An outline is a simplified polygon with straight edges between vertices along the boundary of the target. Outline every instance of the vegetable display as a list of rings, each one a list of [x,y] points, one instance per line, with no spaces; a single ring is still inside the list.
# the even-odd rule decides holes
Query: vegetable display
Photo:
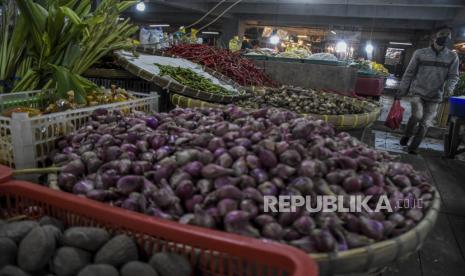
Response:
[[[301,90],[285,86],[278,89],[271,89],[257,90],[256,95],[253,97],[237,102],[236,105],[246,108],[257,109],[269,107],[284,108],[293,111],[297,113],[306,114],[333,115],[356,114],[360,114],[368,111],[361,105],[353,101],[348,101],[339,95],[315,90],[311,89],[307,90]]]
[[[207,78],[202,76],[190,69],[186,68],[178,67],[167,65],[155,64],[160,70],[160,76],[164,76],[167,75],[179,82],[179,83],[196,90],[204,91],[213,93],[229,95],[235,93],[232,91],[230,91],[224,88],[219,85],[215,84]]]
[[[98,88],[94,83],[80,76],[85,71],[102,57],[114,50],[126,49],[133,46],[130,37],[139,28],[130,24],[129,19],[120,21],[120,14],[138,2],[136,1],[104,0],[93,6],[90,0],[55,1],[47,0],[42,1],[24,0],[4,1],[3,9],[8,15],[5,22],[15,26],[10,36],[8,30],[4,30],[4,35],[0,36],[5,42],[0,45],[0,52],[4,57],[8,56],[0,71],[0,79],[8,81],[6,89],[0,88],[0,92],[11,92],[28,91],[40,89],[56,88],[56,95],[66,99],[68,91],[74,90],[75,101],[80,104],[85,104],[87,94]]]
[[[114,86],[109,89],[94,91],[86,96],[86,104],[78,104],[75,100],[75,93],[73,90],[66,92],[67,98],[61,98],[55,101],[49,99],[53,98],[51,94],[46,92],[37,94],[36,99],[28,98],[22,101],[16,99],[11,101],[11,103],[7,100],[4,104],[5,107],[14,106],[10,108],[7,108],[0,113],[1,116],[11,117],[14,112],[21,113],[19,112],[28,113],[29,117],[39,116],[43,114],[48,114],[86,107],[115,103],[123,102],[135,99],[134,96],[129,93],[124,89]],[[45,105],[39,103],[46,103],[51,102],[50,104]],[[32,107],[26,107],[28,106],[34,106]]]
[[[359,69],[358,74],[365,75],[373,75],[386,77],[389,76],[389,72],[387,68],[386,68],[381,64],[377,63],[373,61],[365,60],[361,60],[363,61],[355,61],[348,65],[352,67]]]
[[[16,221],[8,223],[0,220],[0,275],[10,275],[25,276],[29,275],[88,276],[103,275],[128,276],[132,275],[149,276],[167,276],[171,275],[190,276],[192,271],[189,260],[183,256],[173,253],[166,253],[158,252],[151,256],[139,253],[145,249],[139,247],[132,238],[123,234],[113,235],[101,228],[89,227],[73,227],[65,229],[64,225],[59,221],[50,217],[44,217],[39,221]]]
[[[248,113],[234,106],[225,109],[174,109],[170,113],[136,114],[129,116],[101,109],[92,114],[93,122],[59,142],[60,151],[53,156],[55,165],[62,168],[57,180],[61,189],[85,197],[152,216],[262,239],[272,240],[292,245],[308,252],[337,252],[359,247],[395,237],[412,229],[422,218],[432,203],[434,190],[425,177],[416,172],[410,165],[394,162],[391,155],[371,149],[346,133],[335,134],[334,129],[321,120],[300,116],[292,112],[275,109],[262,109]],[[411,201],[423,199],[424,209],[396,209],[391,214],[385,210],[371,213],[311,212],[302,207],[293,212],[264,212],[264,195],[300,195],[314,197],[321,195],[386,195],[392,204],[404,199]],[[376,202],[368,201],[369,206]]]
[[[175,45],[165,51],[169,54],[187,59],[205,66],[223,74],[243,86],[264,86],[275,87],[278,85],[265,74],[262,70],[258,69],[253,62],[241,56],[239,52],[233,53],[227,50],[217,49],[207,45],[201,44],[183,44],[181,45]]]

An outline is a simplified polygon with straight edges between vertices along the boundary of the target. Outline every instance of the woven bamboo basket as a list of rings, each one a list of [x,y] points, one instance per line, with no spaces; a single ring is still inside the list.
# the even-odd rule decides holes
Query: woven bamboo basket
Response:
[[[212,69],[206,66],[202,66],[202,70],[223,82],[230,85],[239,90],[241,89],[244,90],[253,90],[256,88],[254,87],[243,87],[238,84],[230,78],[224,75],[219,72]],[[153,48],[144,46],[138,46],[137,48],[136,46],[136,51],[147,54],[162,56],[167,57],[178,58],[180,58],[174,55],[170,55],[165,52],[158,49]]]
[[[381,112],[381,108],[375,105],[368,102],[360,101],[356,100],[355,98],[345,97],[348,101],[354,101],[354,104],[358,104],[365,105],[367,110],[371,111],[362,114],[340,115],[328,115],[306,114],[303,115],[315,117],[333,125],[336,129],[341,130],[346,130],[359,129],[364,128],[372,124],[380,116]],[[217,104],[194,99],[180,95],[176,94],[171,94],[170,98],[173,105],[185,108],[223,108],[224,106]]]
[[[205,66],[201,68],[203,70],[219,80],[224,84],[230,85],[238,91],[237,95],[224,95],[213,93],[206,91],[196,90],[181,84],[167,77],[162,77],[158,75],[132,64],[126,57],[116,52],[116,59],[118,64],[134,75],[147,81],[152,82],[166,90],[172,92],[196,99],[217,103],[226,104],[242,99],[246,98],[248,90],[234,82],[230,79],[218,73],[214,74],[214,71],[209,70],[205,70]],[[150,53],[143,52],[146,54],[152,54]]]
[[[441,198],[436,190],[435,195],[432,205],[423,219],[416,227],[400,236],[393,239],[380,242],[367,246],[338,253],[324,254],[309,254],[318,263],[320,271],[319,276],[340,275],[378,275],[387,266],[398,261],[406,258],[417,251],[421,248],[427,236],[431,231],[436,223],[439,212]]]

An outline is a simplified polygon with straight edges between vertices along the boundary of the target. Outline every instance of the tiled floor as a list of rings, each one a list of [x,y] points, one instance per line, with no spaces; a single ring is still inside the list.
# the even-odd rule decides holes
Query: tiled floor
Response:
[[[375,147],[378,149],[390,151],[395,152],[402,152],[402,146],[400,146],[399,141],[401,137],[401,134],[390,132],[375,130],[373,130],[375,141]],[[443,152],[444,148],[442,140],[429,138],[425,138],[420,146],[420,149],[423,149],[436,151]],[[393,97],[388,95],[384,95],[380,98],[380,102],[382,105],[382,112],[379,121],[384,122],[386,119],[393,102]],[[404,98],[400,101],[402,106],[405,110],[403,116],[402,125],[405,125],[411,115],[410,103],[408,98]]]
[[[382,106],[382,112],[380,117],[379,120],[384,122],[386,119],[393,103],[393,97],[384,95],[380,97],[380,102]],[[405,109],[404,111],[402,124],[406,124],[411,114],[410,102],[406,99],[405,98],[401,100],[401,106]]]
[[[378,149],[383,150],[400,153],[403,152],[402,147],[399,142],[401,135],[395,133],[373,130],[375,141],[375,148]],[[442,152],[444,149],[442,140],[438,140],[430,138],[425,138],[420,146],[420,149],[424,149],[429,150],[438,151]]]

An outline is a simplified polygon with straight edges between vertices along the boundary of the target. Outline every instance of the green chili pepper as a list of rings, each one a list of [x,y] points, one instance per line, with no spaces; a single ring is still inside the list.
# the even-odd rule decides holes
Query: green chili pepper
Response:
[[[210,80],[202,76],[190,69],[186,68],[176,67],[168,65],[163,65],[156,63],[155,64],[160,70],[160,76],[168,75],[174,79],[178,82],[193,89],[214,93],[226,95],[234,94],[234,92],[228,90],[219,85],[215,84]]]

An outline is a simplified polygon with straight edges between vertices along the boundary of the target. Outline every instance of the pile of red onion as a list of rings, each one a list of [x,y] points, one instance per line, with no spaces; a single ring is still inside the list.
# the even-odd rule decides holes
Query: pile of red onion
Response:
[[[226,110],[214,109],[175,109],[168,113],[126,115],[101,109],[96,111],[87,125],[58,143],[59,151],[53,156],[54,164],[63,167],[58,179],[61,189],[85,197],[152,216],[253,237],[281,242],[295,246],[307,252],[335,252],[363,246],[397,236],[410,230],[422,219],[432,202],[434,190],[425,177],[414,171],[411,165],[393,162],[392,156],[368,147],[346,133],[336,133],[331,126],[319,120],[276,109],[263,109],[248,113],[230,105]],[[345,213],[325,212],[311,213],[303,207],[294,212],[265,213],[263,206],[264,195],[299,195],[315,197],[319,195],[373,195],[373,201],[381,195],[387,195],[390,202],[423,200],[423,208],[395,209],[393,213],[383,211],[377,212]]]

